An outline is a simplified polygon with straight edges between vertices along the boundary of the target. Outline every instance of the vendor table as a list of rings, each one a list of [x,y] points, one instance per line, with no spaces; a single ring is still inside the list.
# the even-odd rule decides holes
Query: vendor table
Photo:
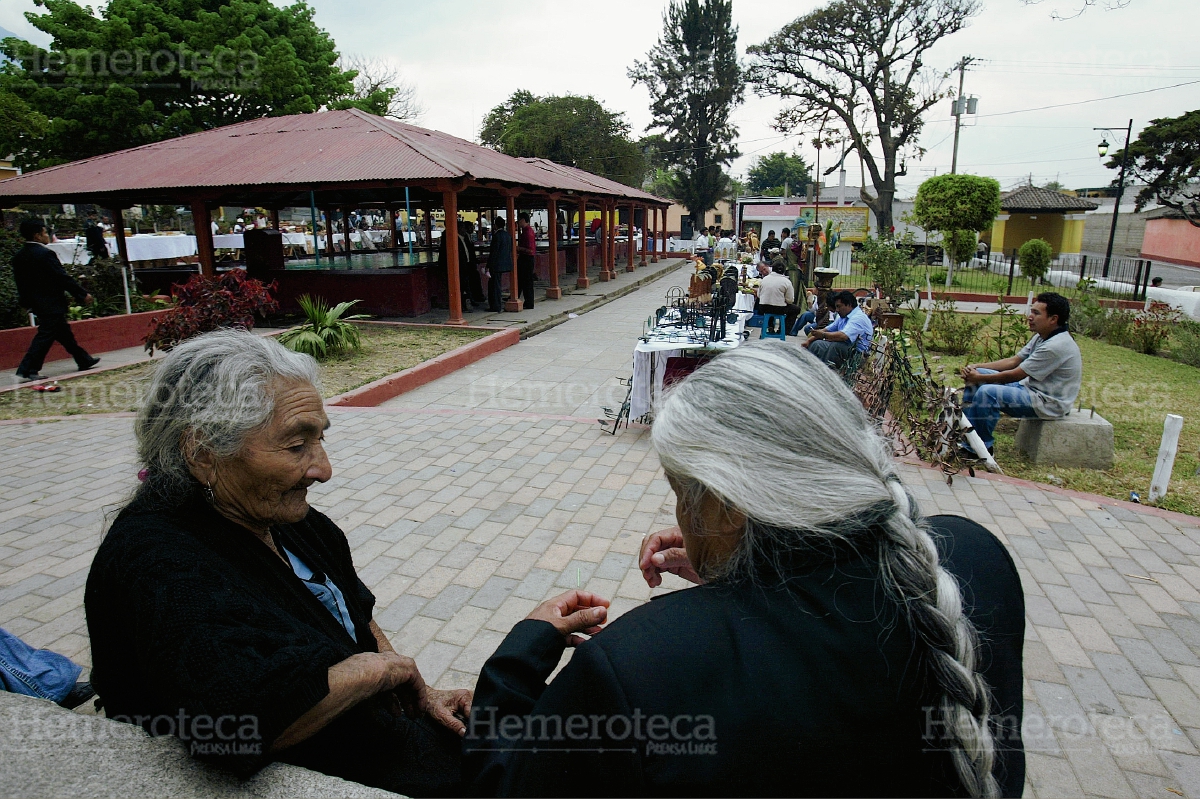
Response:
[[[126,237],[128,255],[130,262],[174,259],[195,255],[196,249],[195,237],[190,235],[169,235],[141,234]],[[90,259],[84,240],[81,236],[77,239],[68,239],[48,245],[58,254],[62,263],[87,263]],[[117,257],[118,250],[115,238],[107,236],[105,240],[111,257]]]
[[[668,241],[667,251],[672,252],[686,252],[695,254],[696,244],[694,240],[671,237]]]
[[[647,341],[639,341],[633,353],[633,375],[630,399],[630,419],[637,419],[651,412],[660,399],[668,358],[681,356],[684,351],[717,353],[735,348],[742,342],[745,324],[752,314],[739,312],[735,323],[727,323],[725,339],[717,342],[709,342],[706,335],[699,336],[700,330],[688,331],[677,328],[659,326],[648,332]],[[672,310],[663,320],[667,321],[674,315]]]

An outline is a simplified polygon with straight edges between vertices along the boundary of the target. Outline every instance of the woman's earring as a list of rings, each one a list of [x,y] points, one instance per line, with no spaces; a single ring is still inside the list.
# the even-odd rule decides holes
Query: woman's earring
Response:
[[[205,492],[206,498],[210,504],[215,502],[215,495],[210,483],[207,483],[204,490]]]

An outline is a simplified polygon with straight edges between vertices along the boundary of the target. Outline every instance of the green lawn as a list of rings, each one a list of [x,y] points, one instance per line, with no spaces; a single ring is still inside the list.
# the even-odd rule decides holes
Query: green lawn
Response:
[[[998,274],[979,269],[956,269],[952,276],[951,291],[992,295],[1006,294],[1008,288],[1008,274]],[[865,274],[861,263],[853,262],[850,275],[839,275],[834,282],[834,288],[843,289],[869,288],[872,284],[870,277]],[[926,267],[918,265],[912,271],[906,285],[924,292],[926,288]],[[945,290],[945,268],[939,265],[929,267],[932,287],[935,292]],[[1032,287],[1030,281],[1021,275],[1018,269],[1014,275],[1011,294],[1024,297]]]
[[[1115,465],[1107,471],[1036,467],[1015,450],[1016,420],[1003,420],[996,433],[996,458],[1007,475],[1064,486],[1129,501],[1131,491],[1139,493],[1145,503],[1161,439],[1165,416],[1169,413],[1181,414],[1185,419],[1168,493],[1156,505],[1200,517],[1200,419],[1195,412],[1200,402],[1200,369],[1155,356],[1150,356],[1076,335],[1083,359],[1083,376],[1080,399],[1084,408],[1091,408],[1114,425]],[[963,386],[957,372],[962,365],[979,360],[974,356],[947,356],[934,353],[930,357],[935,369],[942,367],[947,385]]]
[[[323,395],[329,398],[411,367],[487,335],[486,331],[431,327],[401,327],[361,325],[363,348],[356,352],[322,362],[320,369]],[[27,387],[0,393],[0,419],[30,418],[97,413],[127,412],[136,410],[145,392],[154,363],[148,362],[62,381],[58,393],[37,392]]]

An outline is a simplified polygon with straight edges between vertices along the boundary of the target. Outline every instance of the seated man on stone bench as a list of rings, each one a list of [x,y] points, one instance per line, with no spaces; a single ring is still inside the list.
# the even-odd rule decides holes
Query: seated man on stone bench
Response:
[[[1070,307],[1067,298],[1053,292],[1045,292],[1038,295],[1032,304],[1027,319],[1033,337],[1017,354],[1004,360],[964,366],[960,373],[966,384],[962,400],[964,414],[978,433],[990,453],[993,448],[993,430],[1002,413],[1015,418],[1059,419],[1067,415],[1076,400],[1081,385],[1082,363],[1079,348],[1067,329]]]

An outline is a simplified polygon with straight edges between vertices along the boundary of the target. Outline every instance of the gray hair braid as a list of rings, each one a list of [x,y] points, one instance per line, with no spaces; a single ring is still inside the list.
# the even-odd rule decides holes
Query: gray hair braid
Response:
[[[995,796],[999,788],[991,773],[995,752],[988,722],[989,698],[986,684],[976,670],[977,633],[963,610],[961,592],[955,578],[940,566],[936,547],[915,503],[898,479],[891,448],[852,394],[834,372],[793,343],[753,342],[720,356],[674,387],[657,411],[651,437],[666,472],[680,484],[684,506],[709,493],[749,518],[738,548],[715,577],[751,573],[754,566],[787,550],[847,544],[860,549],[873,545],[879,562],[880,580],[927,651],[926,662],[939,690],[937,714],[957,773],[965,789],[973,796]],[[778,489],[778,483],[804,486],[804,500]],[[763,464],[776,479],[763,480]]]

